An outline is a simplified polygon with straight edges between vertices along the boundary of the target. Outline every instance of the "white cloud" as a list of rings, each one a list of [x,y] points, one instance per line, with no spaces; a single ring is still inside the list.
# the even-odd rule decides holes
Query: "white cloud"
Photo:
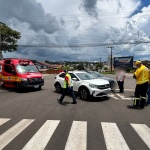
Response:
[[[140,0],[95,0],[95,3],[88,3],[92,0],[75,0],[59,0],[59,2],[55,0],[47,1],[49,0],[33,0],[32,5],[37,7],[30,8],[23,6],[21,10],[27,9],[24,14],[22,13],[20,17],[18,16],[10,17],[14,19],[5,19],[6,23],[12,27],[16,29],[22,33],[22,37],[18,44],[32,45],[30,44],[43,44],[47,45],[54,44],[58,45],[81,44],[98,43],[116,41],[131,41],[134,39],[139,39],[139,38],[147,40],[148,36],[142,31],[148,24],[150,21],[150,17],[146,16],[146,14],[150,8],[144,8],[142,13],[129,18],[130,15],[137,9],[140,4]],[[46,60],[78,60],[92,60],[100,58],[98,57],[103,57],[103,61],[105,59],[107,54],[103,52],[108,49],[106,47],[86,48],[45,48],[34,48],[30,47],[32,48],[22,49],[20,48],[18,52],[4,54],[5,57],[19,56],[17,57],[25,56],[33,59]],[[118,51],[122,54],[123,49],[130,47],[127,45],[115,47],[119,50],[114,49],[115,53]],[[132,50],[127,50],[128,54],[137,54],[133,46]],[[147,54],[147,46],[140,46]],[[142,18],[144,19],[139,23],[135,23],[131,20],[137,21]],[[41,16],[41,13],[47,17],[45,22]],[[34,19],[28,20],[28,17],[32,17],[30,16],[34,14]],[[95,16],[91,13],[88,12],[95,11],[97,15]],[[22,18],[28,14],[27,20]],[[37,9],[40,8],[38,13],[36,15]],[[6,11],[9,8],[7,5]],[[33,8],[36,8],[35,12]],[[9,11],[13,13],[13,10]],[[38,26],[38,31],[37,28],[36,23]],[[5,1],[3,0],[3,4]],[[11,5],[11,9],[13,8]]]

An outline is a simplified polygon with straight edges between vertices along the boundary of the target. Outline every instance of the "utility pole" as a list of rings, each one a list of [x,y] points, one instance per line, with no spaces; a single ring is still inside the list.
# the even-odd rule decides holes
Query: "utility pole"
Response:
[[[101,57],[100,59],[100,64],[101,62]]]
[[[112,50],[113,46],[109,46],[107,47],[111,49],[111,59],[110,57],[111,61],[111,73],[112,71]]]

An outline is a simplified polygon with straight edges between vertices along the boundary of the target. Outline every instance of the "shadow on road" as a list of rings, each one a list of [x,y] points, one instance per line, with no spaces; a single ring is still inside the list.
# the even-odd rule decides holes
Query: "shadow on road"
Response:
[[[8,92],[21,93],[29,93],[33,92],[40,91],[40,90],[32,88],[28,89],[23,89],[19,91],[18,91],[14,88],[4,88],[0,87],[0,90],[8,91]],[[41,90],[43,90],[42,88]]]
[[[80,100],[88,102],[102,102],[110,99],[111,98],[106,96],[104,97],[97,97],[99,98],[92,97],[87,100],[84,100],[80,99],[80,97],[76,92],[75,95],[78,101],[79,100]],[[52,91],[56,94],[59,95],[58,97],[62,96],[61,95],[61,93],[57,93],[56,91]],[[69,93],[65,96],[67,96],[71,98],[71,95]],[[66,102],[67,103],[68,105],[68,102]],[[63,103],[64,103],[64,102],[63,101]],[[71,103],[69,103],[69,104],[70,104]]]

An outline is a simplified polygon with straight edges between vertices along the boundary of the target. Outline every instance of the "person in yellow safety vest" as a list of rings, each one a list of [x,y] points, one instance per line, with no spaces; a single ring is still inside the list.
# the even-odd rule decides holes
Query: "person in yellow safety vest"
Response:
[[[149,69],[144,65],[143,65],[141,61],[136,61],[137,70],[135,72],[133,76],[134,79],[135,77],[136,81],[135,96],[134,100],[133,105],[127,107],[129,108],[138,109],[138,108],[143,109],[145,105],[146,99],[146,95],[148,87],[149,77]]]
[[[67,70],[64,70],[65,74],[64,84],[63,91],[62,95],[61,95],[60,99],[58,99],[56,100],[60,102],[58,103],[62,103],[63,100],[66,95],[67,92],[69,91],[71,93],[73,100],[72,104],[76,104],[77,102],[76,103],[76,98],[73,92],[73,85],[71,77]]]

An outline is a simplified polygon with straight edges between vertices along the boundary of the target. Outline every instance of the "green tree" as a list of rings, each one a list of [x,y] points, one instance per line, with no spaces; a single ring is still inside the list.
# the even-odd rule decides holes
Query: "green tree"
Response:
[[[96,65],[96,69],[97,71],[99,67],[100,69],[103,68],[103,63],[97,63]]]
[[[2,56],[2,51],[7,52],[12,52],[16,50],[17,50],[18,44],[17,46],[17,42],[21,37],[21,33],[17,31],[12,29],[5,24],[4,24],[0,22],[0,59]]]
[[[84,65],[83,64],[79,64],[77,67],[78,70],[84,70]]]
[[[70,70],[70,67],[69,66],[65,66],[64,65],[63,70]]]

